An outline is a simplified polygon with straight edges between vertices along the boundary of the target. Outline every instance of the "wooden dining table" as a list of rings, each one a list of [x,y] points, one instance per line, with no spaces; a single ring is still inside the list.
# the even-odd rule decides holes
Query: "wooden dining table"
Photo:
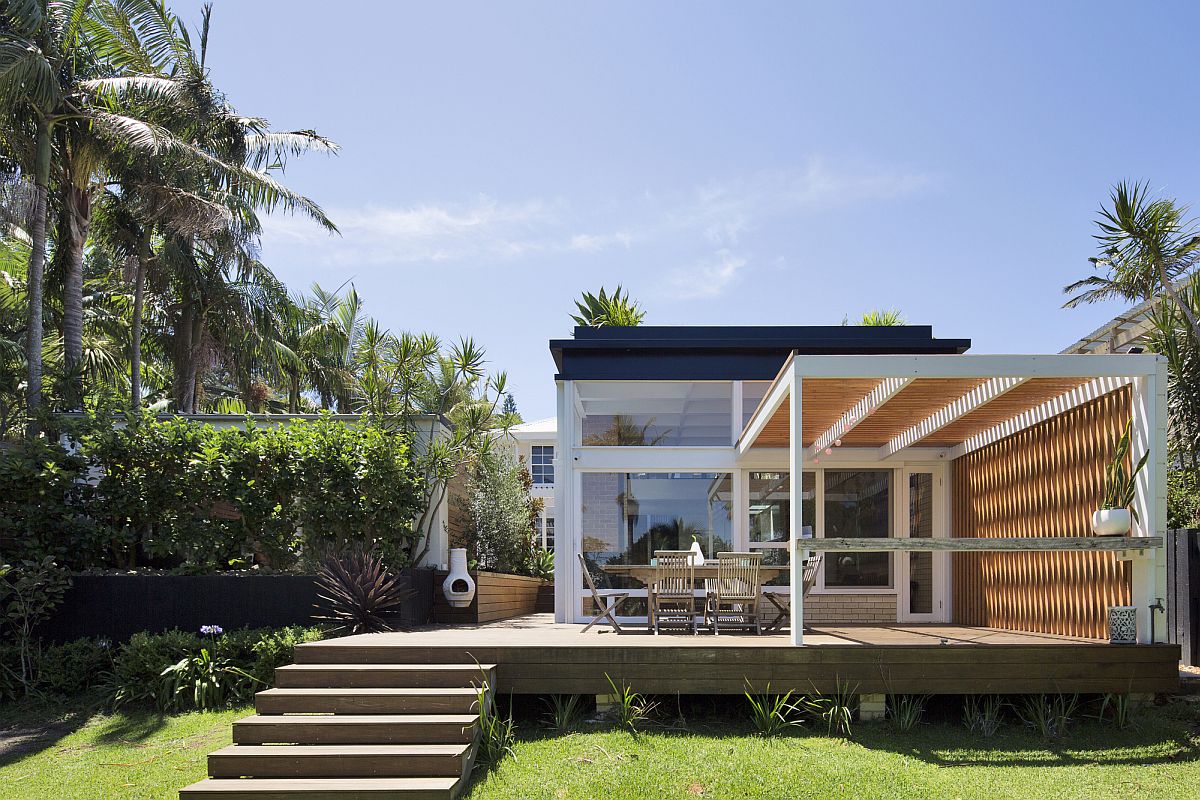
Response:
[[[649,564],[606,564],[599,567],[606,574],[626,576],[638,581],[651,590],[654,580],[656,567]],[[764,592],[765,598],[775,607],[776,617],[764,630],[773,632],[781,629],[788,616],[790,608],[790,595],[785,593]],[[760,565],[759,570],[760,579],[763,584],[789,572],[790,567],[786,565]],[[714,562],[693,566],[694,572],[697,580],[718,578],[718,565]]]

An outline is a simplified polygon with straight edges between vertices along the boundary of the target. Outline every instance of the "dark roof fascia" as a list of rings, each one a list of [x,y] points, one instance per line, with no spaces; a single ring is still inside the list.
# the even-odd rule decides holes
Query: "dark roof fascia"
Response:
[[[550,347],[558,372],[555,380],[727,380],[731,379],[770,380],[790,353],[813,355],[962,354],[971,346],[970,339],[934,339],[931,326],[868,327],[864,326],[754,326],[738,327],[682,326],[676,327],[648,326],[624,328],[575,328],[575,338],[551,340]]]

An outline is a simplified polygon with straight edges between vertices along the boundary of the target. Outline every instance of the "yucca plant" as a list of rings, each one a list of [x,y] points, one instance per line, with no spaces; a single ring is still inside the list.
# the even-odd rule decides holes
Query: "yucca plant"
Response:
[[[753,693],[748,682],[744,693],[750,705],[750,720],[757,734],[764,737],[775,737],[801,726],[801,722],[798,717],[799,703],[792,700],[794,691],[790,690],[783,694],[771,694],[769,682],[764,693]]]
[[[988,737],[994,735],[999,729],[1003,723],[1003,710],[1005,703],[1002,697],[998,695],[987,695],[983,696],[971,695],[965,699],[963,715],[963,722],[969,731]]]
[[[323,560],[317,571],[318,598],[322,601],[317,607],[321,612],[315,618],[336,623],[339,629],[351,634],[370,633],[394,630],[388,616],[402,603],[416,594],[409,579],[390,572],[370,546],[359,543],[342,550],[329,553]]]
[[[1099,711],[1097,717],[1102,720],[1109,719],[1117,729],[1125,729],[1133,725],[1134,705],[1130,693],[1107,693],[1102,697]]]
[[[1112,458],[1106,469],[1102,509],[1130,509],[1134,520],[1138,519],[1137,512],[1132,507],[1136,489],[1136,477],[1145,466],[1149,455],[1148,450],[1143,454],[1131,471],[1126,472],[1126,464],[1130,456],[1132,433],[1132,419],[1127,424],[1122,435],[1112,442]]]
[[[630,299],[628,292],[624,292],[619,284],[610,296],[602,286],[597,296],[586,291],[576,303],[579,314],[570,317],[578,327],[620,327],[640,325],[646,313],[636,301]]]
[[[1065,735],[1079,704],[1078,694],[1066,695],[1062,694],[1052,695],[1025,695],[1015,709],[1017,715],[1025,725],[1037,731],[1045,738],[1058,738]]]
[[[578,725],[583,715],[582,696],[577,694],[562,695],[557,694],[543,700],[548,709],[544,719],[545,726],[559,734],[570,732]]]
[[[480,667],[481,679],[476,687],[479,736],[478,740],[477,765],[483,767],[492,767],[505,757],[514,754],[515,734],[515,724],[511,715],[501,717],[496,706],[492,687],[485,671]]]
[[[617,726],[636,734],[640,725],[648,721],[659,705],[656,701],[649,700],[639,693],[635,692],[629,685],[623,682],[620,687],[606,674],[606,678],[616,699],[613,709],[614,718]]]
[[[921,720],[929,695],[895,694],[887,696],[887,715],[899,731],[904,732],[911,731]]]

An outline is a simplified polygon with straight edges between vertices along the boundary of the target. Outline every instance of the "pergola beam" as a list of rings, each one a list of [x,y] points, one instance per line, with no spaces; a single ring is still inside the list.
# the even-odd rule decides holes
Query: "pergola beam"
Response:
[[[792,390],[793,365],[794,354],[787,360],[743,430],[736,444],[737,454],[742,455],[750,449],[776,412],[789,397]]]
[[[1008,420],[971,437],[951,449],[949,458],[953,460],[1067,411],[1132,383],[1129,377],[1111,378],[1107,377],[1096,379],[1041,404]],[[1104,357],[1089,355],[1077,357],[1089,359]],[[1119,358],[1132,358],[1137,356],[1115,356]]]
[[[991,379],[987,381],[892,439],[880,448],[879,458],[884,459],[921,440],[1028,381],[1029,377],[1003,377]]]
[[[1069,354],[1065,355],[796,355],[793,360],[799,374],[806,378],[939,378],[1056,377],[1101,378],[1105,377],[1128,378],[1155,374],[1158,356],[1150,354]]]
[[[814,457],[853,429],[876,409],[881,406],[911,382],[912,378],[901,378],[889,377],[882,380],[874,389],[861,399],[832,426],[814,440],[810,453]]]
[[[976,552],[1002,551],[1015,552],[1076,551],[1095,552],[1154,549],[1163,547],[1163,536],[1086,536],[1082,537],[969,537],[947,538],[809,538],[801,540],[797,548],[805,550],[837,552],[881,552],[902,551],[935,552],[939,551]]]

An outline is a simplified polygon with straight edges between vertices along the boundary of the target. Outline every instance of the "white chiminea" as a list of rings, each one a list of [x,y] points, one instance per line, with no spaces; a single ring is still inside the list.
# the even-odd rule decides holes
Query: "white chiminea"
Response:
[[[450,550],[450,571],[443,584],[443,592],[448,602],[451,607],[460,608],[469,606],[474,598],[476,589],[475,583],[468,572],[467,561],[467,550],[462,548],[455,548]]]

